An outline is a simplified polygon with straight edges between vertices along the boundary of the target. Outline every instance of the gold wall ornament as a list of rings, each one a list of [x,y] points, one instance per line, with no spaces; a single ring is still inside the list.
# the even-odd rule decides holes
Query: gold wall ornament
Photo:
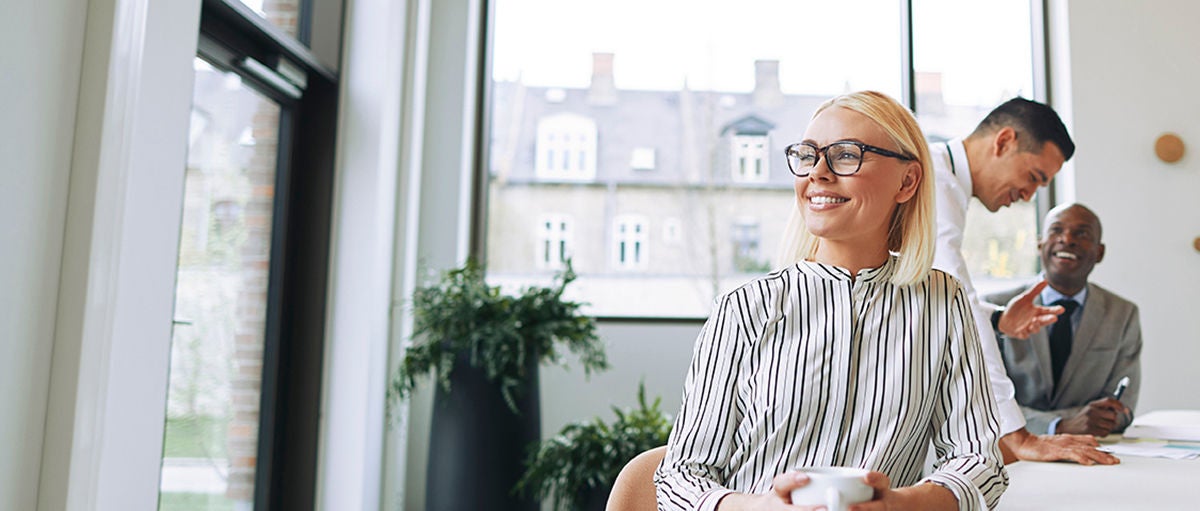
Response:
[[[1155,152],[1158,158],[1167,163],[1174,163],[1180,160],[1183,156],[1185,151],[1185,147],[1181,138],[1173,133],[1164,133],[1158,137],[1155,143]]]

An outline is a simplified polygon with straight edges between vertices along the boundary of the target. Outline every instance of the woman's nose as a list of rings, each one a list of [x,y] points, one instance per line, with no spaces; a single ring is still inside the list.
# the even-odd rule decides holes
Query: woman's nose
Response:
[[[816,163],[809,173],[808,178],[815,181],[817,180],[826,181],[832,180],[837,175],[833,173],[829,166],[827,158],[826,159],[823,155]]]

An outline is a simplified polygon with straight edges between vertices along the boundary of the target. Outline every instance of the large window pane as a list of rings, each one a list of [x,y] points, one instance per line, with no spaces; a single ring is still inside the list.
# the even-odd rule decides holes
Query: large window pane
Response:
[[[952,0],[913,0],[916,113],[926,135],[935,142],[966,136],[993,107],[1015,96],[1034,98],[1032,66],[1033,42],[1030,1],[1026,0],[1003,0],[988,2],[964,2]],[[1019,202],[996,213],[989,213],[978,200],[972,198],[964,233],[963,250],[974,284],[983,291],[995,288],[1013,280],[1027,278],[1038,272],[1036,202]]]
[[[195,59],[195,80],[175,302],[176,325],[173,332],[160,504],[160,510],[252,510],[257,456],[269,261],[280,107],[244,85],[236,74],[218,71],[202,60]]]
[[[605,316],[704,317],[716,295],[770,269],[770,264],[794,200],[790,176],[781,149],[800,138],[815,107],[830,96],[850,90],[874,89],[899,97],[902,83],[900,3],[890,0],[864,0],[837,2],[749,1],[745,2],[499,0],[495,4],[486,253],[490,281],[511,286],[544,282],[569,257],[580,277],[572,292],[591,304],[590,313]]]

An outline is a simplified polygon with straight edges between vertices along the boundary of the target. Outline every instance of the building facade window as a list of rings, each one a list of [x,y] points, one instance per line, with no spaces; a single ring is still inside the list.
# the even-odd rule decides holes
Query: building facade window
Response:
[[[768,150],[769,144],[768,137],[764,135],[737,135],[732,138],[732,151],[733,155],[732,178],[735,183],[762,183],[768,181],[768,163],[769,159]]]
[[[655,149],[646,147],[638,147],[633,150],[631,161],[631,168],[635,170],[655,170]]]
[[[616,218],[613,230],[613,261],[615,269],[630,270],[644,269],[649,261],[646,252],[646,241],[647,223],[645,217],[637,215],[624,215]]]
[[[761,236],[760,225],[757,219],[744,217],[735,220],[732,226],[733,260],[733,265],[736,270],[743,273],[760,272],[770,271],[770,263],[762,257],[761,248]]]
[[[560,269],[570,257],[571,251],[571,242],[573,235],[572,222],[569,217],[562,215],[546,215],[538,222],[536,230],[537,247],[536,252],[536,264],[539,268],[548,269]]]
[[[538,121],[535,166],[535,174],[539,179],[550,180],[593,180],[596,174],[596,125],[594,121],[579,115],[566,113],[549,116]]]

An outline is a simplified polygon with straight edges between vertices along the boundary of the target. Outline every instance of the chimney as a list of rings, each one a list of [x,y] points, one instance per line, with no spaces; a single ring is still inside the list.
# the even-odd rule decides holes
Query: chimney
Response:
[[[593,69],[588,98],[589,103],[599,105],[611,105],[616,103],[617,99],[616,90],[613,75],[613,66],[614,54],[597,52],[593,54]]]
[[[753,93],[754,104],[759,107],[770,107],[779,106],[784,101],[779,80],[779,60],[755,60],[755,84]]]

